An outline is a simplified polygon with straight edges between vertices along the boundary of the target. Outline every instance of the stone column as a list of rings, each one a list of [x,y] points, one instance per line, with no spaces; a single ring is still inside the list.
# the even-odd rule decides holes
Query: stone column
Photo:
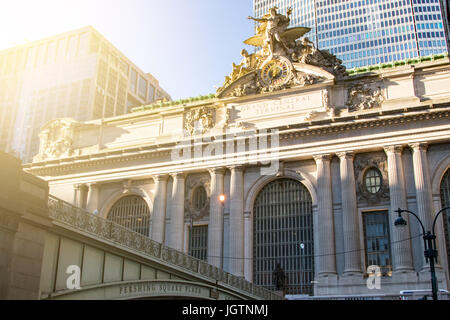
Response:
[[[86,208],[85,198],[86,199],[87,186],[83,184],[75,184],[74,187],[74,206],[84,209]]]
[[[244,202],[243,195],[244,191],[243,166],[234,166],[230,168],[231,172],[230,187],[230,261],[230,272],[235,275],[240,277],[244,277]]]
[[[224,175],[225,169],[221,168],[216,168],[208,170],[211,177],[210,210],[208,230],[208,263],[219,268],[223,268],[223,233],[224,227],[223,216],[224,204],[219,201],[219,196],[224,193]]]
[[[246,280],[252,282],[253,270],[253,237],[252,239],[253,231],[253,227],[251,217],[251,212],[244,212],[244,242],[245,250],[244,257],[245,255],[244,266],[244,276]]]
[[[403,147],[398,145],[384,147],[384,149],[387,155],[389,187],[390,191],[390,212],[389,216],[391,241],[391,251],[393,267],[393,272],[413,271],[413,266],[408,215],[404,213],[403,218],[408,221],[408,226],[404,227],[395,227],[394,222],[398,215],[395,211],[399,208],[403,209],[407,209],[407,205],[403,167],[402,158],[402,153]]]
[[[96,209],[98,214],[99,200],[100,188],[99,184],[95,183],[91,183],[89,184],[88,185],[88,190],[87,201],[86,210],[92,213],[93,213]]]
[[[318,234],[317,239],[318,243],[315,247],[317,248],[318,262],[318,276],[325,276],[336,275],[335,245],[334,224],[332,205],[331,169],[330,166],[331,156],[327,154],[313,156],[317,166],[317,187],[318,201],[317,208]]]
[[[156,184],[155,189],[154,198],[153,213],[151,231],[150,235],[153,240],[164,244],[165,234],[165,229],[166,207],[167,187],[167,183],[168,175],[157,175],[154,179]]]
[[[170,227],[171,225],[170,242],[170,247],[183,252],[184,230],[184,209],[185,187],[185,175],[182,173],[177,173],[172,175],[173,181],[172,191],[171,208],[170,207],[171,212]]]
[[[425,231],[431,230],[434,216],[431,215],[435,213],[433,203],[432,196],[431,181],[427,156],[427,143],[414,143],[409,145],[413,152],[413,164],[416,195],[417,207],[417,214],[425,227]],[[422,268],[426,267],[425,259],[423,255],[421,255]],[[419,241],[423,252],[425,250],[423,241]]]
[[[356,192],[353,161],[354,157],[354,152],[342,152],[337,154],[340,159],[340,170],[341,186],[342,208],[343,226],[344,248],[344,275],[361,274],[361,260],[359,224],[357,206]]]

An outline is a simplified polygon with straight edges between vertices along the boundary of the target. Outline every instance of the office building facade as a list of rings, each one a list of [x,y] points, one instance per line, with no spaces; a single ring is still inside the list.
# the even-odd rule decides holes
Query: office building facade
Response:
[[[91,26],[5,50],[0,52],[0,149],[17,155],[25,162],[30,162],[39,149],[39,140],[38,135],[43,125],[49,121],[58,118],[72,118],[77,121],[84,121],[121,115],[129,112],[134,107],[150,103],[160,99],[170,100],[170,96],[160,87],[157,79],[141,70]]]
[[[350,0],[346,1],[336,0],[254,0],[254,15],[261,18],[271,6],[278,6],[280,13],[285,13],[289,7],[293,8],[290,27],[299,26],[311,27],[311,31],[306,36],[321,50],[325,49],[342,59],[347,68],[352,68],[391,62],[448,52],[448,2],[436,0]]]

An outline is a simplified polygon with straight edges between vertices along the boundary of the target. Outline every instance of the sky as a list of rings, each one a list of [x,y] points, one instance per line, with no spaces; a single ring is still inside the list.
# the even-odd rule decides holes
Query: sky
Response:
[[[90,25],[98,31],[142,70],[155,76],[160,82],[160,86],[169,93],[174,100],[212,93],[223,84],[224,77],[231,72],[233,62],[241,62],[240,50],[244,48],[252,50],[242,42],[253,35],[254,25],[246,16],[252,15],[253,0],[10,0],[0,0],[0,50]]]

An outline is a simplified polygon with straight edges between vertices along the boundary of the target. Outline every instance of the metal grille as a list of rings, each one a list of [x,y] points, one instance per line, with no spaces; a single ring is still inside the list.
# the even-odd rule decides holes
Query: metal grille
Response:
[[[381,185],[382,179],[381,174],[379,170],[375,168],[371,168],[369,169],[368,169],[365,175],[365,186],[368,191],[373,194],[375,194],[381,189]]]
[[[202,186],[195,188],[195,190],[193,196],[193,201],[194,207],[196,210],[200,210],[204,208],[206,204],[207,195],[206,192],[205,188]]]
[[[190,242],[189,249],[189,255],[190,255],[198,259],[206,261],[207,259],[207,247],[208,231],[208,227],[206,224],[201,226],[195,226],[191,227],[190,237],[189,242]]]
[[[108,219],[118,224],[144,235],[149,236],[150,211],[144,199],[138,196],[126,196],[117,201],[114,205],[110,211],[108,215]]]
[[[441,200],[442,208],[450,206],[450,169],[448,169],[445,174],[441,182]],[[447,254],[449,270],[450,272],[450,215],[447,209],[442,213],[443,215],[445,235],[446,240]]]
[[[311,196],[305,186],[297,181],[285,178],[273,181],[264,187],[256,198],[253,211],[254,215],[253,224],[254,229],[253,238],[253,253],[254,257],[253,270],[254,283],[271,290],[275,290],[275,279],[272,275],[279,262],[286,275],[286,294],[313,294],[314,262],[313,223]]]
[[[388,212],[386,211],[375,211],[373,212],[367,212],[363,213],[364,229],[366,252],[366,262],[367,266],[375,265],[380,266],[382,273],[386,275],[392,275],[392,268],[390,242]]]

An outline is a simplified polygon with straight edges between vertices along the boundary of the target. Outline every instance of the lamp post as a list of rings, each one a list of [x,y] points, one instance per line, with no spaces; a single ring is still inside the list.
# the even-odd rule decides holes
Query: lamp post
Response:
[[[425,231],[425,228],[422,222],[416,214],[408,210],[403,209],[399,209],[395,211],[399,214],[394,223],[395,226],[406,226],[407,224],[406,220],[401,216],[401,213],[405,212],[410,214],[414,216],[419,222],[422,229],[424,244],[425,249],[424,254],[426,261],[430,263],[431,280],[433,300],[438,300],[437,293],[437,283],[435,271],[435,263],[437,260],[438,253],[436,249],[436,243],[435,241],[436,237],[435,230],[435,226],[437,219],[441,213],[450,208],[450,207],[445,207],[438,212],[435,217],[433,222],[431,231]]]

